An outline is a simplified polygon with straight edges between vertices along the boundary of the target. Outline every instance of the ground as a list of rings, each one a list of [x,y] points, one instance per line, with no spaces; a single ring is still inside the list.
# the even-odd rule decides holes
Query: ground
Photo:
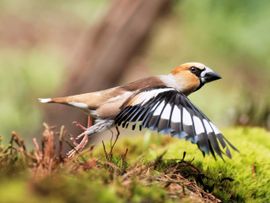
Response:
[[[86,202],[174,202],[180,199],[185,202],[270,202],[270,149],[269,132],[259,128],[235,128],[224,130],[226,137],[232,141],[239,149],[241,153],[233,152],[233,159],[217,160],[210,156],[203,157],[197,147],[187,142],[165,136],[160,136],[146,132],[144,136],[129,136],[119,139],[114,149],[110,151],[110,141],[105,142],[105,145],[91,146],[81,153],[69,159],[60,154],[65,135],[63,127],[59,132],[46,126],[40,145],[35,139],[34,150],[29,152],[25,147],[22,139],[14,131],[9,145],[0,147],[0,188],[1,202]],[[53,144],[55,139],[57,144]]]

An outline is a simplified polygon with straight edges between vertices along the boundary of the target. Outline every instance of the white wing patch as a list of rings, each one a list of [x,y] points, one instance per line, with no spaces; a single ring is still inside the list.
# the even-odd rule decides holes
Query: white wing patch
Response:
[[[213,132],[213,131],[209,123],[206,119],[203,119],[203,122],[205,126],[207,133],[208,134]]]
[[[159,104],[160,103],[156,103],[151,109],[150,112],[153,112]]]
[[[165,108],[162,113],[161,118],[162,119],[169,120],[171,112],[171,108],[172,108],[170,104],[167,104]]]
[[[215,125],[211,122],[209,122],[214,131],[215,134],[220,134],[221,133]]]
[[[199,118],[200,117],[194,116],[193,117],[195,130],[196,132],[196,134],[200,134],[205,132],[204,129],[202,122]]]
[[[181,112],[179,108],[177,108],[179,107],[175,105],[172,113],[171,121],[175,123],[181,123]]]
[[[159,94],[163,92],[174,90],[173,88],[161,88],[159,89],[154,89],[147,91],[142,92],[140,93],[132,99],[132,105],[136,105],[139,104],[143,105],[147,102],[152,98],[157,96]]]
[[[190,113],[185,109],[187,108],[183,108],[183,123],[186,125],[191,126],[192,125],[192,121]]]
[[[154,112],[153,116],[159,116],[160,115],[163,108],[164,108],[165,103],[166,102],[162,101]]]

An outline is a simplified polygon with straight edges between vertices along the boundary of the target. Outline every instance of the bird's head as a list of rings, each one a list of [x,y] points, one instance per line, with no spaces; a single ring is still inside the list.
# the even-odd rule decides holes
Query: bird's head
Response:
[[[192,62],[190,63],[186,63],[179,66],[173,69],[171,73],[176,83],[179,90],[186,94],[189,94],[199,89],[205,84],[212,81],[216,80],[221,79],[221,77],[211,69],[203,64],[201,63]]]

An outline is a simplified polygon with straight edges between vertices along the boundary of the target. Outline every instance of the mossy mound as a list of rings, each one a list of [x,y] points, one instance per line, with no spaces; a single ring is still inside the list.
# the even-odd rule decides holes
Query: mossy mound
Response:
[[[154,137],[161,140],[159,145],[149,143],[147,155],[149,155],[148,160],[155,158],[159,154],[166,150],[166,153],[163,158],[168,162],[170,162],[176,158],[181,157],[184,151],[186,152],[185,160],[193,160],[192,164],[198,168],[199,168],[206,177],[203,178],[205,190],[212,193],[223,201],[229,201],[233,200],[237,201],[266,202],[270,202],[270,133],[260,128],[233,128],[224,130],[224,133],[229,140],[239,149],[240,153],[236,152],[233,152],[233,158],[224,160],[219,159],[216,161],[213,157],[209,156],[203,157],[197,147],[187,142],[175,139]]]
[[[270,133],[258,128],[233,128],[224,131],[227,138],[235,144],[241,153],[233,152],[233,159],[217,160],[209,156],[203,157],[197,147],[187,142],[165,136],[152,135],[147,132],[144,136],[126,136],[119,139],[111,154],[109,140],[104,150],[103,146],[91,147],[70,159],[62,157],[55,145],[56,133],[47,127],[43,134],[42,145],[35,144],[35,149],[31,152],[27,151],[22,140],[14,133],[10,145],[0,147],[0,198],[0,202],[135,202],[177,202],[181,201],[186,202],[239,202],[270,202]],[[62,145],[62,137],[60,136],[58,147]]]

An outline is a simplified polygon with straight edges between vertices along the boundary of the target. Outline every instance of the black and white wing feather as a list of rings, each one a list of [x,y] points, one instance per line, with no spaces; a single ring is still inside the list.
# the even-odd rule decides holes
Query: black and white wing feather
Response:
[[[133,131],[138,125],[140,129],[142,128],[146,128],[157,131],[160,133],[169,134],[176,137],[185,139],[197,144],[199,148],[203,153],[209,154],[209,151],[215,158],[215,154],[219,155],[221,158],[224,153],[231,158],[230,147],[235,150],[237,150],[222,134],[212,122],[196,107],[195,107],[185,95],[173,88],[159,88],[157,89],[146,89],[132,95],[128,100],[121,108],[121,112],[115,117],[115,124],[126,128],[131,124]]]

